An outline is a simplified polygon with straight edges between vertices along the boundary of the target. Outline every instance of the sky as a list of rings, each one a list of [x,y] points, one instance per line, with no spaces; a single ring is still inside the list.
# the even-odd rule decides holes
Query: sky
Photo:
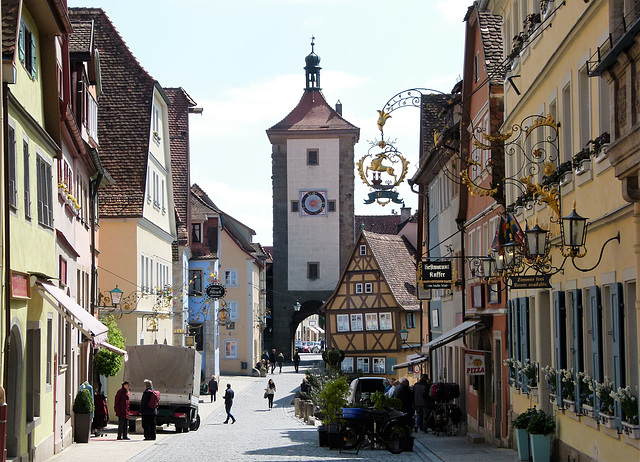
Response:
[[[305,86],[304,59],[311,51],[310,38],[315,37],[315,51],[320,58],[322,91],[327,101],[332,107],[339,99],[343,106],[343,117],[360,128],[360,141],[355,147],[355,162],[368,153],[369,141],[381,139],[376,123],[379,109],[394,95],[410,88],[429,88],[448,93],[461,76],[464,41],[464,15],[472,0],[253,0],[235,1],[205,0],[68,0],[69,7],[83,6],[103,8],[143,67],[164,87],[182,87],[204,111],[202,115],[190,115],[191,156],[191,181],[200,185],[221,209],[257,232],[253,242],[272,245],[271,147],[265,131],[285,117],[298,104]],[[393,112],[385,127],[385,139],[395,142],[396,147],[410,162],[408,178],[416,172],[419,144],[419,108],[407,107]],[[369,190],[360,180],[356,174],[355,215],[373,215],[399,213],[399,205],[364,205]],[[406,205],[416,211],[417,197],[404,182],[398,190]]]

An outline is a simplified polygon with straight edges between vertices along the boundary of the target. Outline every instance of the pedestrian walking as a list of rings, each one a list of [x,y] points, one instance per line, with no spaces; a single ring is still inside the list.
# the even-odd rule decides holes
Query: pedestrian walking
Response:
[[[402,378],[400,381],[400,385],[394,397],[400,399],[402,406],[401,411],[407,414],[408,420],[413,423],[414,408],[413,410],[413,392],[409,386],[409,382],[407,378]]]
[[[284,361],[284,357],[283,353],[279,353],[276,360],[277,364],[279,368],[279,374],[280,372],[281,374]]]
[[[142,425],[144,433],[144,440],[156,440],[156,417],[160,399],[160,393],[156,390],[153,389],[153,385],[151,380],[147,379],[144,380],[145,390],[142,395],[140,406],[140,412],[142,416]]]
[[[271,367],[271,374],[273,374],[276,366],[276,360],[277,356],[276,353],[276,349],[274,348],[268,357],[269,363]]]
[[[274,396],[276,391],[276,386],[273,380],[274,379],[269,379],[268,384],[266,389],[265,387],[265,397],[267,397],[268,401],[268,405],[269,409],[272,409],[273,405]]]
[[[416,413],[416,417],[414,427],[415,431],[421,430],[426,431],[426,420],[428,416],[425,412],[426,412],[427,399],[429,391],[428,386],[428,379],[426,375],[422,374],[418,382],[413,386],[413,400]]]
[[[297,374],[299,370],[300,359],[300,356],[297,350],[297,348],[294,352],[293,359],[295,371]]]
[[[227,416],[226,421],[225,419],[224,424],[228,424],[229,419],[232,418],[232,424],[234,424],[236,420],[234,416],[230,412],[233,404],[234,392],[231,388],[231,384],[227,384],[227,387],[224,394],[225,408]]]
[[[266,349],[263,353],[261,357],[261,358],[264,362],[264,363],[267,368],[267,373],[268,371],[269,358],[269,354]]]
[[[216,376],[212,376],[210,381],[208,383],[208,391],[211,397],[211,401],[209,402],[212,402],[216,401],[216,394],[218,390],[218,384],[215,377]]]
[[[118,427],[117,440],[131,440],[128,436],[128,419],[130,415],[130,394],[129,390],[130,386],[130,382],[126,380],[122,382],[122,385],[116,394],[114,400],[114,409],[115,413],[118,418]]]

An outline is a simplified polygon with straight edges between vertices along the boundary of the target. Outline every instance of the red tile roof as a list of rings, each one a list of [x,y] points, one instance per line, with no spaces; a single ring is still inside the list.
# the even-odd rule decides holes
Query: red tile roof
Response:
[[[78,21],[72,20],[73,33],[70,35],[69,42],[69,49],[70,53],[90,53],[91,51],[93,28],[93,21]]]
[[[359,235],[362,230],[369,231],[379,234],[392,234],[394,235],[398,233],[398,228],[401,223],[401,215],[391,214],[393,215],[357,215],[354,222],[355,238]]]
[[[345,130],[356,131],[359,137],[359,128],[348,122],[341,116],[328,104],[320,91],[316,90],[305,90],[301,99],[297,106],[282,120],[271,128],[267,130],[267,133],[282,131],[290,132],[301,131],[324,131]]]
[[[364,237],[396,301],[406,310],[420,310],[420,304],[416,296],[416,271],[415,250],[406,238],[402,236],[385,234],[379,234],[363,230]]]
[[[2,18],[2,56],[4,60],[14,61],[15,53],[19,27],[20,0],[1,0]]]
[[[168,117],[170,137],[172,181],[173,185],[173,193],[176,217],[178,239],[181,245],[187,245],[189,240],[190,180],[190,172],[189,129],[188,120],[190,107],[194,107],[196,104],[183,88],[165,88],[164,90],[171,102],[168,108]]]
[[[139,63],[105,12],[98,8],[73,8],[68,11],[74,21],[94,21],[94,43],[100,54],[101,61],[102,93],[99,101],[98,124],[98,135],[101,146],[101,162],[116,182],[99,190],[99,217],[142,217],[145,190],[150,133],[151,115],[154,87],[157,83]]]

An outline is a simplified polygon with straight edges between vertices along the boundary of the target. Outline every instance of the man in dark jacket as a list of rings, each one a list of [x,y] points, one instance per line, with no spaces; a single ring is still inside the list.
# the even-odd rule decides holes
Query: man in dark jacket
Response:
[[[130,415],[130,394],[129,392],[130,382],[126,380],[122,382],[122,386],[115,395],[114,406],[115,413],[118,418],[118,427],[117,440],[129,440],[128,433],[128,419]]]
[[[156,426],[157,404],[159,400],[159,393],[153,389],[152,381],[148,379],[144,380],[145,390],[142,395],[140,407],[140,412],[142,416],[142,425],[144,433],[144,440],[156,440]]]
[[[293,359],[295,371],[297,374],[299,370],[300,359],[300,356],[297,350],[297,348],[294,352],[293,357]]]
[[[271,374],[274,374],[274,372],[276,365],[276,360],[277,356],[276,353],[276,349],[274,348],[269,355],[269,361],[271,368]]]
[[[418,382],[413,386],[413,399],[416,412],[416,418],[414,428],[417,432],[418,429],[425,431],[426,427],[425,423],[428,416],[425,412],[427,409],[428,379],[426,375],[422,374]]]
[[[408,421],[412,421],[414,412],[413,407],[413,392],[409,386],[409,382],[407,378],[402,378],[400,381],[401,385],[395,395],[395,398],[399,398],[402,403],[401,411],[407,414]]]
[[[226,425],[231,417],[232,421],[232,424],[234,424],[236,420],[230,411],[233,403],[234,396],[234,392],[231,388],[231,384],[227,384],[227,388],[224,395],[225,407],[227,417],[224,422]]]
[[[210,381],[208,383],[208,391],[211,396],[211,402],[217,401],[216,400],[216,394],[218,390],[218,384],[215,378],[215,376],[212,376]]]

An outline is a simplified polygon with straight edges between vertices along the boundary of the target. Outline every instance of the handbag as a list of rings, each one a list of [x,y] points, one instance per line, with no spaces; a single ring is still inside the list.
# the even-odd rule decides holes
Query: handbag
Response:
[[[266,390],[264,394],[264,399],[267,399],[268,398],[268,394]]]

